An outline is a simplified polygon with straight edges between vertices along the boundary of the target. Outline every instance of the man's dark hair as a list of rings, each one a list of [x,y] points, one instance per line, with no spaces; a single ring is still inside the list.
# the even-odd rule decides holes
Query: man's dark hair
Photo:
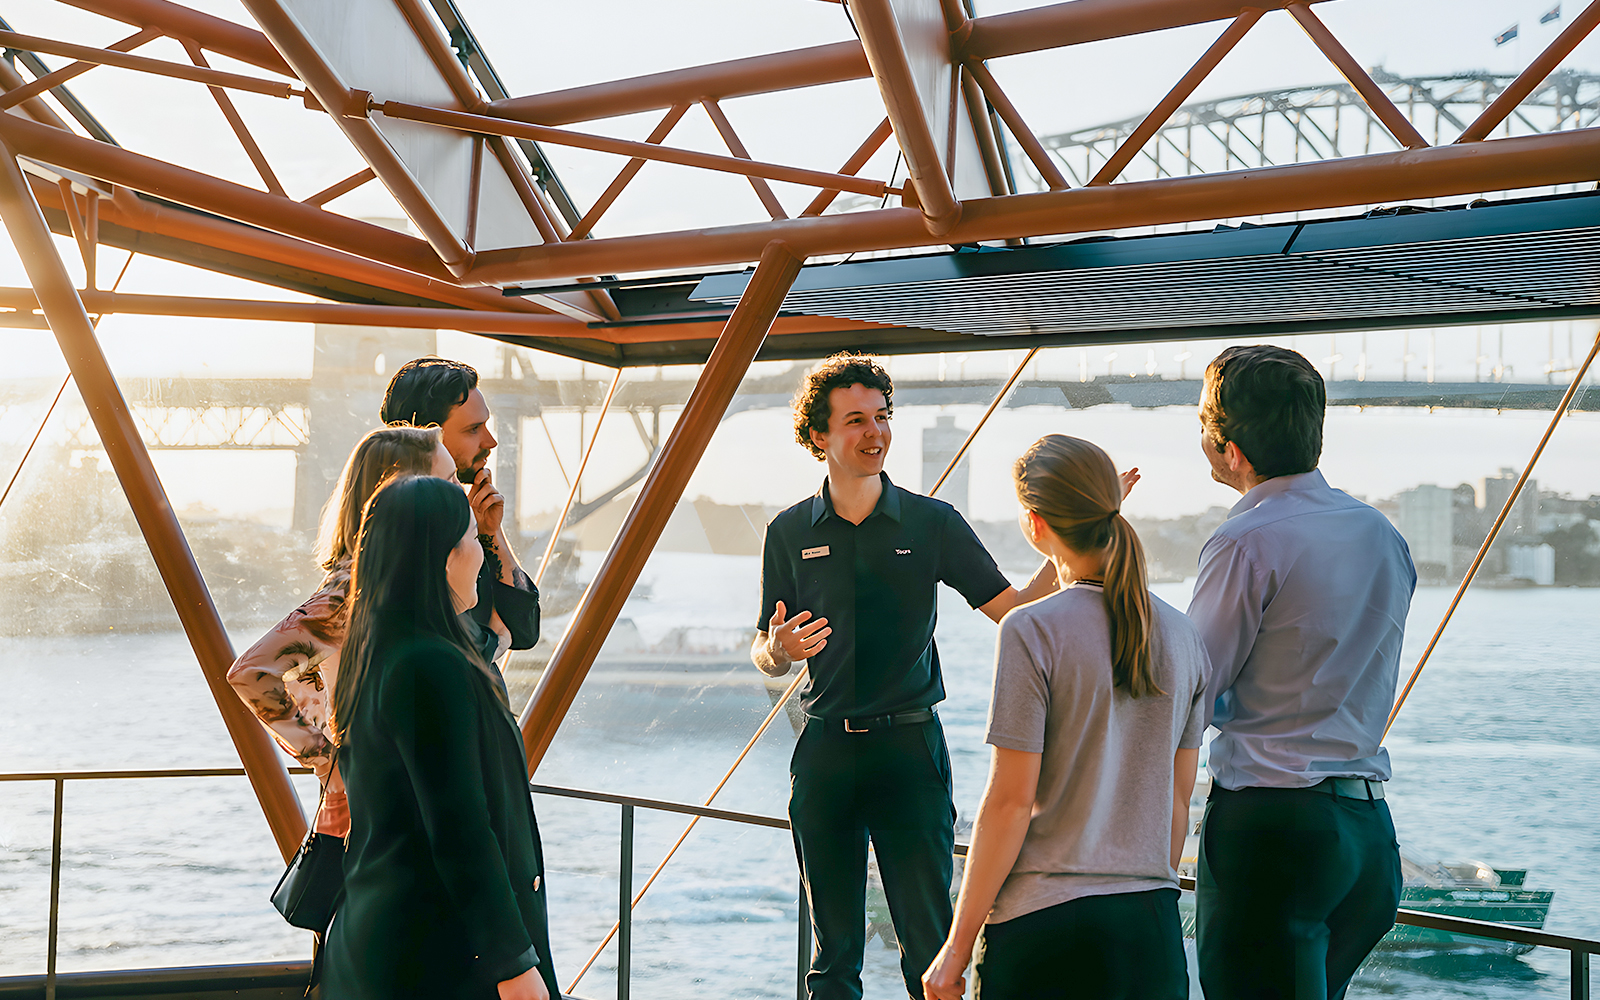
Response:
[[[1305,357],[1296,352],[1272,345],[1231,346],[1220,353],[1206,369],[1199,416],[1208,442],[1220,452],[1229,440],[1236,443],[1254,468],[1256,475],[1265,479],[1308,472],[1316,468],[1320,458],[1327,393],[1322,377]]]
[[[407,362],[397,370],[387,387],[380,412],[380,418],[385,425],[404,424],[420,427],[443,425],[452,409],[465,402],[469,394],[478,384],[479,376],[475,369],[463,363],[435,357],[424,357]]]
[[[796,440],[813,453],[818,460],[823,460],[826,454],[811,440],[810,431],[827,432],[831,411],[829,396],[833,389],[859,385],[883,392],[887,410],[892,415],[892,401],[893,385],[888,373],[869,356],[851,352],[841,352],[828,358],[804,380],[792,403]]]

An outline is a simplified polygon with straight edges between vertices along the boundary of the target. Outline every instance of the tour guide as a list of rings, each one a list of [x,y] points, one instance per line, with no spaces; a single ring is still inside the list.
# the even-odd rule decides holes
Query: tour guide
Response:
[[[811,672],[800,699],[808,720],[794,750],[789,815],[815,931],[816,950],[806,982],[812,998],[860,998],[865,929],[866,850],[871,838],[900,947],[903,978],[912,997],[922,998],[920,976],[938,952],[950,927],[954,814],[949,755],[933,706],[945,697],[934,638],[937,581],[944,581],[996,622],[1015,605],[1049,595],[1058,584],[1047,562],[1021,593],[1011,587],[963,517],[949,504],[895,487],[882,471],[891,439],[892,383],[887,373],[867,356],[840,353],[826,360],[802,385],[793,404],[797,440],[827,465],[827,477],[818,494],[780,513],[767,528],[763,554],[762,614],[751,656],[768,676],[781,676],[803,660]]]

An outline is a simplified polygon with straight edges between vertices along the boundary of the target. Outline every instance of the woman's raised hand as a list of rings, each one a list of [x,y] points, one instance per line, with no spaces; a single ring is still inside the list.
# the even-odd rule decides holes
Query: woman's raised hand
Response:
[[[543,980],[539,969],[535,967],[510,980],[502,981],[497,984],[500,1000],[550,1000],[549,992]]]

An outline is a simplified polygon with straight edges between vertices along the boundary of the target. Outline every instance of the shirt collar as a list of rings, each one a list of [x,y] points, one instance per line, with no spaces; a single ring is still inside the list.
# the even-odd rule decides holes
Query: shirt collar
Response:
[[[1254,508],[1272,496],[1293,492],[1305,492],[1330,489],[1319,469],[1314,469],[1305,473],[1274,477],[1259,484],[1244,494],[1230,510],[1227,517],[1231,518]]]
[[[882,513],[899,523],[901,517],[901,502],[898,488],[894,486],[885,472],[880,472],[882,487],[878,501],[870,517]],[[811,508],[811,524],[815,526],[827,517],[836,516],[829,491],[827,479],[824,478],[822,485],[813,498]]]

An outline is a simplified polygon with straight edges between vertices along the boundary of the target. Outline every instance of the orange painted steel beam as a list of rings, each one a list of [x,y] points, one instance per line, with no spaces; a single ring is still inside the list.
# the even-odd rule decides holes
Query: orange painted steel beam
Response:
[[[762,248],[756,270],[703,369],[692,392],[599,569],[573,615],[520,719],[531,777],[537,769],[635,583],[745,374],[765,339],[787,293],[799,273],[804,259],[783,243],[775,241]]]
[[[961,87],[984,166],[986,179],[992,196],[1000,196],[1010,193],[1001,154],[995,133],[993,120],[988,113],[986,101],[970,69],[963,65],[961,69]]]
[[[749,153],[720,106],[715,100],[708,99],[700,102],[731,153],[738,158],[750,161]],[[788,218],[787,214],[766,180],[760,177],[751,176],[747,179],[771,218],[776,219]]]
[[[990,59],[1234,18],[1248,6],[1271,10],[1286,8],[1291,2],[1321,3],[1327,0],[1164,0],[1071,0],[1067,2],[974,19],[962,55],[967,59]]]
[[[1600,178],[1600,129],[1587,129],[1339,159],[968,201],[960,224],[942,238],[931,236],[922,225],[920,212],[893,209],[485,252],[469,278],[488,284],[564,280],[575,276],[660,269],[713,267],[753,260],[770,240],[782,239],[809,257],[880,249],[978,242],[1371,204],[1588,181]]]
[[[127,188],[117,188],[110,201],[99,201],[101,217],[108,223],[132,231],[172,238],[310,272],[464,308],[498,312],[546,314],[549,310],[524,298],[509,298],[492,289],[459,286],[315,244],[201,213],[187,211],[140,198]],[[54,183],[29,174],[36,199],[44,204],[65,209]]]
[[[851,155],[841,167],[838,173],[850,175],[856,174],[882,146],[893,133],[890,120],[886,117]],[[802,211],[801,216],[820,216],[841,192],[836,189],[826,189],[819,192],[810,204]]]
[[[286,99],[295,94],[291,84],[196,66],[187,66],[158,59],[35,36],[0,30],[0,43],[7,47],[63,56],[89,63],[128,69],[167,77],[251,92]]]
[[[589,235],[594,226],[620,195],[646,162],[643,158],[634,157],[625,165],[567,237],[568,241],[580,239]],[[684,103],[672,107],[644,141],[653,145],[660,145],[687,112],[691,105]]]
[[[320,208],[329,202],[360,187],[375,178],[375,174],[370,167],[367,167],[303,200],[303,203]]]
[[[468,333],[556,338],[579,338],[610,344],[641,344],[685,340],[715,340],[725,327],[721,321],[650,323],[633,326],[591,326],[561,315],[499,312],[476,310],[151,295],[87,290],[79,293],[87,310],[97,315],[137,315],[326,324],[331,325],[460,330]],[[883,324],[816,316],[785,316],[774,321],[772,336],[889,328]],[[28,288],[0,286],[0,311],[4,317],[30,319],[38,308],[37,296]]]
[[[889,0],[852,0],[848,5],[907,167],[916,198],[931,233],[943,236],[961,219],[962,205],[955,195],[947,166],[951,161],[942,154],[944,145],[933,135],[916,84],[912,53],[908,48]],[[958,65],[950,51],[948,35],[941,35],[946,50],[936,55]],[[926,110],[948,112],[948,107]]]
[[[412,295],[422,299],[471,308],[517,312],[544,312],[548,310],[515,298],[504,297],[495,290],[463,287],[324,247],[212,216],[183,210],[142,199],[126,188],[118,188],[110,202],[101,206],[101,216],[107,223],[135,231],[170,237],[319,274]],[[30,175],[36,199],[43,204],[56,204],[60,196],[54,184]]]
[[[817,187],[832,187],[878,197],[890,190],[884,182],[715,154],[711,154],[530,124],[499,118],[392,101],[386,101],[374,108],[387,117],[420,122],[471,133],[507,136],[696,167]]]
[[[44,93],[94,68],[96,63],[79,61],[51,72],[7,93],[0,101],[0,111],[12,107],[24,100]],[[161,36],[160,31],[146,28],[106,47],[108,51],[127,52]]]
[[[323,108],[328,110],[336,125],[372,168],[447,269],[458,277],[471,267],[473,253],[443,217],[393,147],[368,117],[365,99],[347,88],[316,46],[302,32],[298,24],[278,0],[240,0]]]
[[[1429,145],[1414,126],[1394,104],[1382,89],[1350,54],[1320,19],[1310,10],[1306,0],[1296,0],[1285,8],[1316,45],[1330,60],[1399,143],[1409,149],[1421,149]]]
[[[489,103],[489,112],[505,119],[549,126],[559,126],[691,104],[707,98],[724,99],[868,78],[871,72],[859,42],[848,41],[722,62],[530,96],[508,98]]]
[[[287,194],[227,92],[224,88],[213,85],[208,88],[219,108],[261,177],[269,193],[287,197]],[[210,68],[201,49],[193,41],[183,40],[183,47],[197,67]]]
[[[970,60],[966,67],[982,91],[1052,190],[1065,190],[1070,186],[1053,160],[1023,119],[1018,111],[985,65],[980,60]]]
[[[293,71],[263,33],[253,28],[200,12],[167,0],[62,0],[66,4],[133,25],[156,28],[165,34],[191,39],[209,51],[286,76],[293,76]]]
[[[1600,0],[1593,0],[1558,36],[1463,132],[1456,142],[1470,142],[1482,140],[1549,76],[1567,55],[1600,24]]]
[[[266,816],[270,828],[285,861],[292,856],[306,832],[306,821],[288,774],[267,731],[239,698],[225,677],[234,657],[233,648],[136,425],[98,342],[90,320],[67,275],[39,207],[12,150],[0,143],[0,217],[17,249],[114,469]]]
[[[93,288],[96,282],[96,254],[95,239],[91,236],[87,213],[80,213],[72,187],[72,182],[66,178],[60,178],[58,182],[58,191],[72,231],[85,267],[86,277],[86,287]],[[91,192],[90,203],[97,200],[98,196],[97,192]]]
[[[22,110],[31,118],[37,122],[66,131],[71,131],[65,121],[59,117],[51,107],[38,97],[32,97],[21,102]],[[9,93],[28,85],[12,64],[0,58],[0,87]]]
[[[1266,11],[1259,8],[1246,8],[1232,23],[1113,154],[1089,182],[1090,187],[1109,184],[1115,180],[1137,154],[1193,92],[1259,20]]]
[[[357,304],[342,304],[155,295],[85,291],[79,294],[88,312],[104,315],[118,314],[309,323],[336,325],[459,330],[464,332],[567,337],[590,337],[595,335],[584,323],[560,315]],[[0,306],[21,311],[36,308],[36,298],[26,288],[0,288]]]
[[[703,65],[541,94],[508,98],[490,103],[491,113],[504,118],[555,126],[665,109],[680,103],[694,103],[706,98],[726,99],[868,78],[872,75],[861,45],[853,40]],[[1247,4],[1234,0],[1074,0],[1064,3],[974,19],[960,54],[965,60],[994,58],[1236,17]],[[1281,10],[1289,0],[1257,0],[1247,6]]]
[[[431,276],[450,277],[427,244],[412,237],[228,181],[10,115],[0,114],[0,136],[22,155],[206,211]]]

